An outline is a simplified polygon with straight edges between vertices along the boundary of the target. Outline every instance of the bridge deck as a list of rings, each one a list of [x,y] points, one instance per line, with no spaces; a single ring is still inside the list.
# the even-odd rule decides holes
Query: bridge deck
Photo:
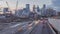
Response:
[[[47,21],[45,22],[43,21],[38,23],[31,31],[29,30],[26,34],[55,34],[55,32],[54,33],[50,26],[49,26],[49,23]],[[25,34],[24,32],[26,31],[22,31],[22,32],[19,31],[19,32],[16,33],[16,34]],[[30,32],[29,31],[30,31]],[[28,33],[29,32],[29,33]]]
[[[31,32],[30,34],[54,34],[48,24],[46,23],[42,24],[44,23],[39,23]]]

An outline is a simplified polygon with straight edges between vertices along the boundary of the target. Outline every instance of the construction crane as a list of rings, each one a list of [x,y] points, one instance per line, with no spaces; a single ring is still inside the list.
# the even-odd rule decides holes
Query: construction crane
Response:
[[[17,0],[16,5],[16,11],[18,7],[18,0]]]
[[[9,9],[10,9],[10,8],[7,1],[6,2],[6,3]]]
[[[6,2],[6,3],[8,7],[10,10],[10,15],[12,12],[9,5],[7,1]]]
[[[17,0],[16,5],[15,12],[15,16],[17,14],[18,2],[18,0]]]

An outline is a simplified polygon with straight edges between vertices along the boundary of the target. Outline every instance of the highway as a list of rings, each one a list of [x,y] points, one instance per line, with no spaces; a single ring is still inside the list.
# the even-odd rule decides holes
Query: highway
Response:
[[[9,26],[5,28],[1,31],[0,30],[0,34],[57,34],[55,32],[49,24],[48,20],[43,19],[43,20],[30,21],[25,23],[20,23],[12,24]]]
[[[18,31],[16,34],[56,34],[54,30],[52,29],[48,22],[48,20],[44,20],[40,21],[40,19],[36,25],[33,26],[35,27],[30,26],[33,27],[29,30],[27,30],[23,32]],[[27,32],[26,33],[26,31],[27,31]]]
[[[30,23],[30,22],[25,22],[23,23],[23,22],[22,23],[14,23],[14,24],[7,25],[8,27],[5,28],[0,31],[0,34],[13,34],[18,31],[19,28],[22,28],[23,26],[26,26],[29,25],[28,23]],[[31,21],[32,22],[32,21]]]
[[[40,22],[31,32],[30,34],[54,34],[51,29],[47,23],[43,22],[42,23]]]

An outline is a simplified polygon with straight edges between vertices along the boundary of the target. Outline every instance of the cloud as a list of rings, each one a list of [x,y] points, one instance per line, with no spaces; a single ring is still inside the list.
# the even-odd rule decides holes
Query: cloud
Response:
[[[53,5],[59,7],[60,5],[60,0],[52,0]]]
[[[52,3],[54,7],[58,10],[60,10],[60,0],[52,0]]]
[[[44,5],[42,4],[51,5],[52,4],[51,0],[19,0],[19,7],[24,7],[26,6],[24,5],[29,3],[31,6],[35,4],[35,5],[39,5],[41,7]],[[8,1],[8,2],[10,6],[11,7],[16,7],[16,1],[18,0],[2,0],[4,1]],[[2,3],[5,5],[7,4]]]

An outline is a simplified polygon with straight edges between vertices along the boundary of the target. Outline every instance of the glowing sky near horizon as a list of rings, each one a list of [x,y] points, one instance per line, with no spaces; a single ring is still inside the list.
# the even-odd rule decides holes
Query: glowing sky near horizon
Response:
[[[34,5],[37,5],[35,6],[39,5],[40,7],[40,8],[44,5],[42,4],[51,5],[52,4],[51,0],[18,0],[19,1],[18,4],[18,8],[22,8],[25,7],[25,4],[30,4],[30,8],[31,7]],[[9,7],[14,8],[16,8],[16,4],[17,0],[4,0],[0,0],[0,5],[3,7],[7,7],[6,1],[8,2],[9,6]]]
[[[60,10],[60,0],[18,0],[18,8],[24,8],[25,6],[25,4],[30,4],[30,8],[31,7],[34,5],[36,5],[37,6],[38,4],[41,9],[44,3],[45,4],[49,7],[52,7],[58,10]],[[10,8],[16,8],[16,4],[17,0],[4,0],[0,0],[0,6],[5,7],[7,7],[6,1],[8,2]]]

